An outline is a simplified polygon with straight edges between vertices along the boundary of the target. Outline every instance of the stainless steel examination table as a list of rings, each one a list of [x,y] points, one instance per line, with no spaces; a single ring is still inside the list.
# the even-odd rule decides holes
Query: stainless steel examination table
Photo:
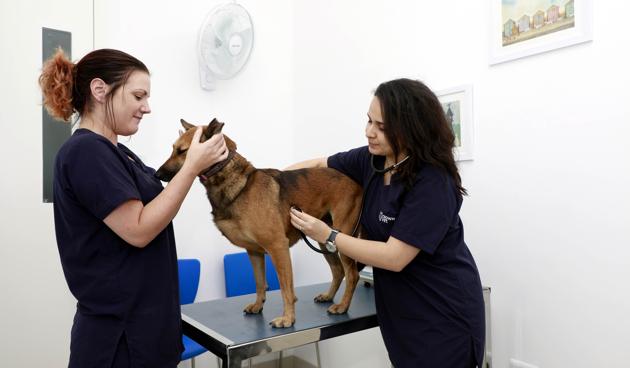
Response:
[[[279,351],[371,328],[378,326],[374,302],[374,290],[360,282],[357,286],[351,305],[347,313],[342,315],[331,315],[326,312],[331,303],[317,303],[312,300],[315,296],[328,290],[329,283],[324,283],[294,288],[298,300],[295,305],[296,319],[294,326],[287,328],[272,328],[268,323],[274,318],[282,315],[282,299],[279,290],[268,292],[262,313],[249,315],[242,312],[244,307],[255,300],[254,294],[215,300],[185,305],[181,307],[184,333],[222,359],[224,368],[240,368],[243,360],[256,356]],[[344,282],[334,299],[338,302],[343,294]],[[486,318],[489,323],[489,298],[486,302]],[[489,296],[490,288],[484,288],[484,299]],[[489,339],[487,338],[486,352],[489,353]],[[489,367],[488,361],[483,367]]]
[[[241,361],[251,357],[284,350],[354,332],[377,327],[373,288],[363,286],[362,282],[357,287],[350,308],[346,314],[332,315],[326,312],[331,303],[317,303],[312,300],[315,296],[328,290],[329,282],[307,286],[296,287],[295,292],[298,299],[295,305],[296,321],[291,328],[272,328],[268,323],[274,318],[282,315],[283,308],[281,295],[279,290],[268,292],[262,313],[249,315],[242,312],[244,306],[255,301],[255,294],[240,296],[185,305],[181,307],[184,333],[222,359],[224,368],[241,367]],[[343,294],[344,287],[343,282],[334,300],[338,302]]]

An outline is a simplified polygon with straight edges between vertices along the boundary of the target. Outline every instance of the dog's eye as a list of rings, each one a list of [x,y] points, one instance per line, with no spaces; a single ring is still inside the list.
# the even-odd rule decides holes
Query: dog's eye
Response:
[[[177,154],[182,154],[186,152],[187,150],[188,149],[177,148]]]

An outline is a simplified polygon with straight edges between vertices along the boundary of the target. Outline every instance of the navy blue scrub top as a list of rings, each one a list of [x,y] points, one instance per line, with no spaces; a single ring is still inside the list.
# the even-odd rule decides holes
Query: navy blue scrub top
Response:
[[[132,367],[175,367],[183,350],[181,335],[181,320],[179,300],[177,258],[172,223],[144,248],[134,247],[115,234],[103,221],[111,212],[124,202],[134,199],[140,200],[146,205],[163,190],[161,182],[154,177],[155,170],[144,165],[138,157],[122,144],[114,145],[104,137],[86,129],[78,129],[60,149],[56,158],[54,178],[54,213],[57,242],[64,274],[70,290],[77,300],[77,309],[71,333],[70,367],[110,367],[119,342],[123,337],[127,342]]]
[[[370,162],[371,156],[366,146],[328,157],[328,167],[334,168],[347,175],[363,186],[365,196],[361,221],[364,239],[386,242],[390,236],[420,249],[420,253],[400,272],[394,272],[374,267],[375,300],[379,325],[391,361],[396,368],[419,367],[441,368],[481,366],[483,357],[485,332],[484,307],[481,282],[475,262],[464,240],[464,231],[459,215],[462,200],[449,174],[427,164],[420,168],[415,183],[408,191],[394,173],[389,185],[384,185],[383,176],[378,174],[368,183],[373,172]],[[375,156],[375,166],[382,170],[384,163],[384,156]]]

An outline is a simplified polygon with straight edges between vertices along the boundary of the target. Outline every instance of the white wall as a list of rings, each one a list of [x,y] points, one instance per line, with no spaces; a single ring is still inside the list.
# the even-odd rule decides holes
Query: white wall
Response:
[[[475,160],[460,165],[464,183],[470,193],[462,210],[469,246],[477,261],[484,284],[492,287],[494,367],[507,367],[511,357],[542,367],[626,366],[629,359],[627,332],[630,323],[624,312],[630,309],[630,289],[625,282],[630,276],[628,196],[624,190],[630,186],[629,153],[628,56],[621,52],[630,39],[623,26],[630,5],[620,0],[596,3],[594,42],[491,67],[487,63],[488,5],[462,0],[433,2],[372,0],[360,3],[333,1],[240,1],[251,13],[255,26],[255,46],[249,63],[235,79],[218,83],[216,92],[199,90],[195,54],[197,30],[214,3],[189,0],[175,7],[145,0],[132,2],[96,0],[95,47],[117,47],[140,57],[152,71],[152,114],[144,119],[139,133],[127,142],[149,165],[160,166],[177,134],[179,118],[206,124],[214,116],[227,123],[224,131],[239,143],[239,151],[259,167],[283,167],[298,160],[330,154],[363,144],[365,117],[372,91],[382,81],[398,77],[420,78],[436,91],[470,82],[474,87]],[[41,57],[41,26],[72,30],[75,59],[92,48],[91,4],[82,1],[44,2],[32,0],[0,5],[0,45],[7,56],[1,58],[0,121],[5,130],[1,163],[7,174],[0,183],[0,286],[4,296],[0,305],[0,358],[6,366],[64,366],[67,360],[68,338],[74,303],[62,275],[55,244],[51,205],[41,203],[41,132],[39,94],[36,83]],[[198,301],[223,297],[222,255],[239,250],[229,245],[211,223],[210,208],[201,186],[195,183],[175,222],[179,256],[200,258],[204,266]],[[382,367],[387,360],[378,332],[372,330],[321,343],[323,364],[327,367]],[[314,254],[300,243],[292,251],[297,286],[330,279],[325,262],[313,262]],[[311,349],[300,349],[295,353],[313,361]],[[213,366],[210,358],[199,366]]]
[[[42,203],[42,131],[41,94],[37,82],[42,60],[42,27],[72,31],[72,55],[81,55],[92,49],[92,2],[67,0],[51,2],[30,0],[0,2],[0,81],[0,123],[3,133],[0,148],[0,162],[4,171],[0,183],[0,365],[4,367],[60,367],[67,363],[70,327],[74,312],[75,300],[67,289],[61,268],[55,240],[51,205]]]
[[[630,6],[624,1],[597,1],[595,9],[595,42],[491,67],[487,63],[489,8],[486,2],[461,0],[439,1],[362,1],[360,12],[353,2],[325,1],[295,3],[295,35],[295,136],[296,158],[324,155],[363,143],[363,129],[371,91],[382,81],[401,76],[423,79],[434,91],[469,83],[474,84],[475,161],[460,163],[464,184],[469,191],[461,213],[467,232],[466,239],[480,269],[483,283],[492,287],[492,308],[494,367],[507,367],[510,357],[541,367],[584,367],[627,366],[630,359],[627,312],[630,306],[630,236],[627,232],[629,222],[630,146],[627,142],[630,131],[628,54],[621,51],[627,47],[630,36],[623,25]]]

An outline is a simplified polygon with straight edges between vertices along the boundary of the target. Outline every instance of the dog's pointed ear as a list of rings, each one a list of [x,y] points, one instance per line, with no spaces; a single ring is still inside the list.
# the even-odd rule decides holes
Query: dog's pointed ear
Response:
[[[215,117],[208,125],[204,130],[204,135],[206,139],[208,139],[214,135],[219,133],[223,130],[224,123],[219,122]]]
[[[192,129],[190,128],[195,128],[195,125],[191,124],[187,122],[183,119],[180,119],[180,121],[183,127],[187,130]]]

